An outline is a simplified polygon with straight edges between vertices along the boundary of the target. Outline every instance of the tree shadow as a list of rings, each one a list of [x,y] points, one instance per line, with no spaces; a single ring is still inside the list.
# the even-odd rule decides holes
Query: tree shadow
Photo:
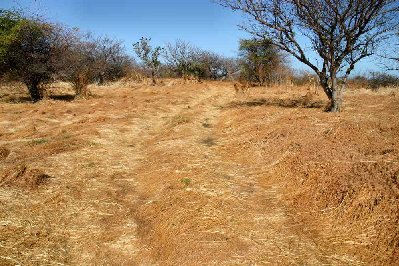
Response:
[[[1,103],[2,102],[15,104],[24,103],[32,103],[32,100],[30,96],[18,96],[12,95],[10,96],[4,96],[0,98]]]
[[[62,94],[64,95],[53,95],[49,96],[50,99],[58,101],[65,101],[70,102],[76,99],[76,95],[66,94]]]
[[[325,107],[326,103],[320,100],[313,100],[306,96],[295,99],[291,99],[271,98],[267,98],[255,99],[247,101],[234,101],[230,103],[226,106],[227,108],[248,107],[266,106],[270,106],[288,108],[320,108]]]
[[[13,104],[32,103],[34,103],[33,102],[30,96],[22,95],[24,96],[18,95],[9,95],[1,97],[0,98],[0,102],[10,103]],[[63,101],[70,102],[76,99],[76,96],[74,95],[69,94],[66,94],[62,95],[50,95],[46,98],[49,99],[57,101]]]

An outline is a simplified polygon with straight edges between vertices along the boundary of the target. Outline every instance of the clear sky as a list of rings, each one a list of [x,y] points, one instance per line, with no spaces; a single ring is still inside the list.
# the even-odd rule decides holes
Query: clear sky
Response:
[[[0,8],[21,8],[26,11],[40,14],[51,21],[59,22],[71,27],[78,27],[84,32],[89,31],[101,35],[107,35],[113,38],[123,41],[129,54],[133,54],[131,43],[137,42],[140,37],[151,37],[154,45],[163,45],[167,42],[172,42],[177,39],[188,41],[198,47],[224,55],[232,57],[237,55],[239,38],[249,38],[248,34],[238,29],[237,25],[244,21],[244,17],[239,13],[235,13],[216,4],[211,0],[0,0]],[[356,73],[366,73],[370,70],[378,70],[378,62],[374,60],[367,60],[358,65]],[[292,60],[294,68],[301,69],[306,68],[300,63]]]

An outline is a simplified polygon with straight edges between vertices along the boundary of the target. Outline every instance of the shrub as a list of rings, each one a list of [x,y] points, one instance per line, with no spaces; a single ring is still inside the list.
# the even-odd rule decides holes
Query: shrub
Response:
[[[378,90],[379,88],[388,87],[398,87],[399,85],[399,77],[385,73],[379,72],[373,72],[370,77],[369,80],[369,87],[373,90]]]

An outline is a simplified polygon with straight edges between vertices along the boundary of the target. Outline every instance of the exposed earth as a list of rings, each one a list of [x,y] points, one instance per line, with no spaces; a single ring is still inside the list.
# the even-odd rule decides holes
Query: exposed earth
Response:
[[[314,95],[299,87],[250,88],[246,93],[236,93],[232,82],[210,82],[187,84],[179,80],[164,80],[161,86],[139,84],[130,87],[119,84],[91,88],[92,96],[88,99],[73,99],[67,86],[54,84],[51,89],[51,98],[35,104],[29,102],[24,88],[3,86],[0,90],[0,265],[398,265],[399,251],[399,90],[383,89],[376,93],[363,89],[349,90],[345,96],[344,112],[337,114],[322,111],[327,102],[323,94]]]

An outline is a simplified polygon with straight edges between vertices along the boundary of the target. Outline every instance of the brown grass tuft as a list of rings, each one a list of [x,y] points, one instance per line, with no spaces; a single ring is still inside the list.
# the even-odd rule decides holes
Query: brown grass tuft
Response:
[[[0,161],[4,160],[9,156],[10,152],[10,150],[4,147],[0,147]]]
[[[5,171],[5,173],[0,179],[0,187],[9,187],[29,189],[36,189],[40,186],[46,183],[51,177],[45,174],[40,170],[36,169],[31,169],[25,165],[20,165]]]

